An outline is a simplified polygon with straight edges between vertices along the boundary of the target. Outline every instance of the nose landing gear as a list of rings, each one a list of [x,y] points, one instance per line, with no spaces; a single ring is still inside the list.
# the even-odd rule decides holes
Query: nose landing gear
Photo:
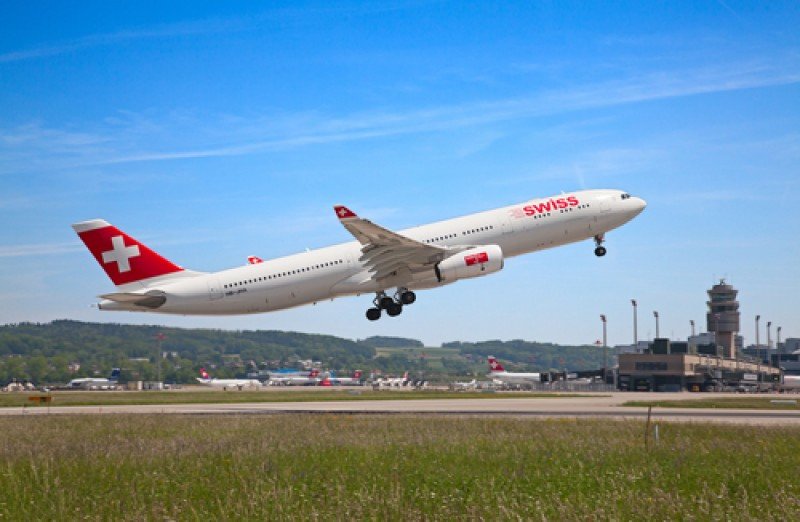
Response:
[[[377,292],[373,302],[374,308],[369,308],[366,312],[366,316],[368,320],[373,321],[378,320],[381,316],[383,310],[385,310],[388,316],[393,317],[400,315],[402,313],[403,305],[409,305],[415,302],[416,296],[414,292],[410,291],[406,288],[398,288],[393,298],[386,295],[384,291]]]

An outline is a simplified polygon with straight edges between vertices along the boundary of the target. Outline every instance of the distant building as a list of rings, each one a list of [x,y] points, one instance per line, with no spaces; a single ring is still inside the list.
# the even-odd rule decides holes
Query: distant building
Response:
[[[736,359],[736,347],[734,338],[740,327],[739,303],[736,298],[738,291],[722,279],[719,284],[715,285],[708,291],[709,299],[707,303],[709,310],[707,314],[707,331],[715,333],[716,343],[722,346],[725,357],[732,359]]]
[[[614,348],[617,354],[630,353],[644,353],[648,351],[650,346],[650,341],[639,341],[637,345],[629,344],[631,345],[615,345]]]
[[[755,363],[709,355],[676,353],[669,354],[623,354],[619,356],[618,386],[621,390],[638,391],[709,391],[746,386],[768,388],[780,381],[780,369]]]
[[[743,349],[743,340],[739,333],[739,304],[736,299],[738,292],[723,280],[708,291],[707,332],[692,336],[685,342],[673,342],[666,338],[654,339],[652,343],[642,342],[635,346],[619,346],[618,387],[623,390],[672,391],[684,390],[697,391],[753,389],[767,390],[781,382],[781,370],[776,366],[767,365],[757,360],[746,360],[736,355],[749,352]],[[792,364],[787,357],[780,365],[785,367]],[[800,361],[796,361],[797,367],[800,373]]]
[[[714,332],[704,332],[687,338],[690,346],[695,346],[717,344],[716,340],[716,336]],[[744,348],[744,343],[743,336],[737,334],[734,338],[734,342],[736,349],[736,353],[741,353]]]
[[[782,353],[794,353],[800,350],[800,338],[787,338],[782,344],[781,342],[783,348]]]

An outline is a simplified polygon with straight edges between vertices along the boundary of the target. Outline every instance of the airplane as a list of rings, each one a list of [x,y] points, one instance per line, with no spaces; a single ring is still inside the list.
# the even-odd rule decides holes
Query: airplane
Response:
[[[385,387],[400,387],[407,386],[410,382],[408,375],[408,371],[405,371],[402,377],[379,377],[373,380],[372,384],[382,388]]]
[[[507,372],[497,359],[493,356],[488,356],[489,372],[486,376],[503,384],[510,385],[529,385],[542,382],[540,373],[531,373]]]
[[[323,380],[319,377],[320,371],[317,369],[313,369],[306,373],[300,372],[298,374],[276,377],[271,375],[267,385],[274,386],[306,386],[317,385]]]
[[[410,380],[408,376],[409,371],[405,371],[402,377],[396,378],[389,378],[385,380],[386,385],[394,387],[400,387],[405,386],[409,384]]]
[[[366,319],[377,320],[383,315],[397,316],[417,299],[414,290],[437,288],[457,281],[491,274],[503,269],[506,258],[593,238],[597,257],[606,255],[605,234],[631,220],[644,210],[646,202],[623,191],[602,189],[566,193],[394,232],[358,216],[346,206],[336,205],[334,210],[344,228],[355,237],[353,241],[212,273],[198,272],[182,268],[104,220],[96,219],[73,224],[73,228],[116,287],[116,291],[100,295],[99,310],[132,311],[189,315],[223,315],[271,312],[340,297],[376,293]]]
[[[200,368],[200,373],[201,377],[195,379],[203,385],[218,388],[222,388],[225,392],[229,389],[237,389],[241,392],[244,388],[257,389],[262,386],[261,382],[255,379],[225,379],[211,378],[208,372],[204,368]]]
[[[113,368],[109,377],[107,378],[79,378],[73,379],[66,385],[66,389],[102,390],[116,389],[121,371],[120,368]]]
[[[472,381],[466,382],[453,382],[451,385],[451,389],[456,390],[473,390],[477,388],[477,380],[473,379]]]
[[[335,386],[337,385],[348,386],[359,386],[363,384],[362,374],[361,370],[354,370],[352,377],[337,377],[334,372],[331,371],[326,379],[330,383]]]

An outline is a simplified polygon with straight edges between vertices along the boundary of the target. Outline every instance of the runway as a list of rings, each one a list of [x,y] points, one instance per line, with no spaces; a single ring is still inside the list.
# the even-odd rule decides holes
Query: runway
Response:
[[[629,401],[670,400],[687,400],[717,396],[712,394],[694,395],[683,393],[615,393],[577,397],[516,398],[510,395],[481,399],[436,399],[412,400],[399,398],[388,400],[356,400],[305,402],[271,402],[223,404],[124,405],[110,406],[32,407],[0,408],[0,416],[25,415],[109,414],[224,415],[236,414],[257,415],[305,414],[376,415],[416,415],[500,416],[528,418],[563,418],[645,419],[649,413],[647,407],[631,407],[621,405]],[[755,410],[731,409],[667,408],[653,407],[652,421],[687,422],[710,422],[761,425],[800,425],[800,412],[796,410]],[[774,395],[776,400],[786,400],[788,396]]]

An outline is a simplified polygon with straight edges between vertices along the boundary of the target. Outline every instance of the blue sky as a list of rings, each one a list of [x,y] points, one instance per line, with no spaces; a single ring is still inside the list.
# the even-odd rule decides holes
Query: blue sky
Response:
[[[232,329],[285,329],[361,338],[373,335],[404,335],[433,344],[451,340],[522,339],[589,344],[601,336],[600,313],[609,316],[609,344],[631,342],[631,297],[640,301],[640,338],[654,335],[653,309],[661,314],[661,331],[676,338],[688,335],[690,318],[703,325],[707,288],[723,276],[739,289],[746,342],[752,342],[755,313],[781,327],[785,336],[800,336],[800,211],[800,5],[796,2],[725,2],[507,2],[500,5],[418,1],[255,3],[251,2],[13,3],[4,7],[0,39],[0,323],[72,319]],[[208,272],[239,265],[251,254],[270,258],[352,239],[333,217],[332,204],[341,203],[390,228],[400,228],[581,188],[621,188],[644,198],[650,206],[636,220],[608,235],[606,258],[594,258],[590,241],[510,260],[499,274],[424,293],[399,318],[370,323],[362,316],[371,299],[365,296],[266,315],[202,318],[100,312],[88,306],[113,287],[71,231],[71,222],[103,217],[183,266]]]

